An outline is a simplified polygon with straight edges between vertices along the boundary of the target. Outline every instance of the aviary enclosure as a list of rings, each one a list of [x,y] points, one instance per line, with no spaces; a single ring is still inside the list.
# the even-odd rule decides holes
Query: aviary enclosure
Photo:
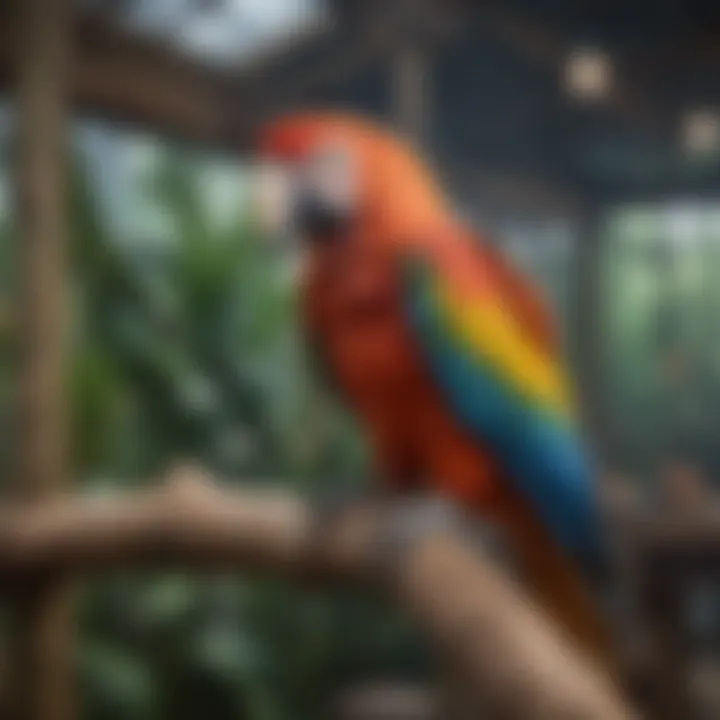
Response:
[[[355,718],[506,717],[525,718],[718,717],[717,577],[720,523],[713,487],[718,468],[718,272],[720,268],[720,115],[717,111],[718,9],[699,2],[440,1],[326,2],[4,0],[0,5],[0,81],[3,91],[0,301],[3,504],[0,508],[0,587],[3,605],[0,717],[39,720],[89,718]],[[253,133],[264,120],[289,107],[345,107],[391,120],[433,161],[461,213],[489,231],[549,291],[581,389],[589,434],[602,461],[602,486],[623,563],[625,605],[615,609],[619,635],[629,646],[622,690],[569,649],[528,604],[491,549],[467,548],[461,520],[446,515],[428,535],[397,531],[412,505],[358,513],[314,538],[306,498],[328,483],[352,483],[368,473],[356,430],[306,374],[293,320],[292,270],[264,252],[248,213],[246,178]]]

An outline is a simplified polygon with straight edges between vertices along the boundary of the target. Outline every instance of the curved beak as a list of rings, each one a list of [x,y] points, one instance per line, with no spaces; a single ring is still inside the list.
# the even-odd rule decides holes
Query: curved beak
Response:
[[[255,174],[253,190],[253,207],[262,232],[270,237],[295,236],[303,240],[315,240],[331,231],[345,227],[355,213],[358,203],[357,171],[351,157],[344,149],[330,145],[324,146],[297,165],[290,165],[277,162],[267,162],[259,165]]]

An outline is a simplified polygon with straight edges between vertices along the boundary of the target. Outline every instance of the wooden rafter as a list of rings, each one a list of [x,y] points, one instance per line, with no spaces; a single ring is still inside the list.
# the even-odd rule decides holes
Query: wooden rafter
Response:
[[[170,46],[122,28],[101,15],[85,13],[77,20],[75,61],[72,77],[72,97],[76,111],[86,116],[126,123],[169,137],[222,151],[241,151],[250,141],[253,129],[264,117],[290,106],[298,106],[350,80],[374,64],[386,62],[394,50],[398,27],[383,21],[382,8],[370,4],[352,15],[352,27],[343,29],[336,23],[325,23],[312,32],[300,34],[290,47],[267,52],[247,64],[224,69],[214,68],[192,59]],[[13,12],[18,0],[0,3],[0,87],[12,88],[17,23]],[[517,201],[517,193],[510,189],[512,178],[479,178],[480,186],[494,188],[493,197],[507,206]],[[296,71],[293,67],[293,57],[317,53],[317,61]],[[449,32],[453,15],[448,8],[447,28],[438,20],[440,32]],[[340,43],[343,52],[330,63],[324,55],[332,55]],[[324,51],[316,52],[317,45],[325,47]],[[547,185],[545,177],[537,186]],[[278,78],[269,84],[268,77]]]
[[[127,121],[155,129],[165,134],[208,145],[217,145],[223,136],[224,108],[224,89],[227,78],[222,73],[203,67],[163,45],[135,35],[116,26],[101,16],[87,13],[79,18],[75,35],[76,49],[71,82],[72,101],[84,114],[119,121]],[[4,3],[0,8],[0,82],[12,90],[16,73],[17,3]]]
[[[349,45],[343,55],[330,65],[324,58],[322,64],[287,79],[277,88],[258,94],[257,86],[267,88],[267,77],[282,65],[292,65],[292,58],[314,48],[319,41],[335,32],[332,23],[323,23],[298,35],[289,45],[267,51],[243,66],[215,67],[186,55],[168,43],[142,36],[118,25],[102,14],[85,12],[77,20],[75,61],[72,74],[72,99],[76,110],[86,116],[127,123],[188,142],[222,150],[235,150],[239,139],[238,124],[245,128],[257,122],[258,113],[279,109],[288,102],[299,102],[308,93],[337,84],[363,69],[389,41],[387,34],[380,32]],[[0,86],[12,90],[16,64],[17,2],[0,3]]]
[[[189,57],[167,43],[145,37],[119,26],[101,14],[85,12],[79,18],[77,24],[75,62],[72,75],[72,100],[77,111],[87,116],[133,124],[170,137],[221,150],[234,150],[246,143],[252,128],[265,116],[346,81],[381,59],[392,49],[395,27],[386,27],[371,13],[365,13],[362,32],[345,32],[349,39],[331,63],[323,56],[313,66],[297,72],[281,73],[278,84],[268,83],[268,77],[275,77],[279,68],[292,67],[294,56],[313,51],[318,43],[331,40],[338,24],[322,23],[312,31],[301,33],[288,46],[270,51],[242,66],[217,68]],[[16,63],[17,1],[0,4],[0,86],[12,89]]]
[[[253,72],[255,83],[249,85],[247,99],[252,98],[249,108],[242,108],[240,113],[236,111],[235,147],[247,147],[252,140],[254,129],[265,119],[290,107],[300,106],[325,92],[351,80],[379,63],[385,62],[393,53],[397,40],[397,27],[384,25],[378,15],[367,13],[361,27],[354,27],[351,32],[339,32],[338,36],[343,40],[342,49],[338,52],[338,42],[326,53],[320,53],[316,61],[300,72],[281,73],[277,81],[270,86],[262,72]],[[330,63],[326,54],[333,57]]]
[[[288,46],[273,48],[247,66],[220,69],[206,65],[157,40],[146,38],[118,26],[99,14],[84,13],[78,23],[78,49],[73,81],[73,96],[76,107],[85,114],[117,121],[128,121],[164,134],[203,145],[229,149],[237,139],[238,117],[246,115],[258,98],[254,88],[250,91],[248,77],[264,78],[269,70],[284,62],[292,64],[293,53],[302,53],[334,30],[331,22],[307,32],[299,32]],[[575,43],[572,37],[496,2],[457,1],[463,12],[473,14],[479,28],[498,39],[524,61],[559,75],[564,59]],[[344,82],[378,58],[377,48],[382,42],[360,37],[337,62],[327,63],[324,58],[319,70],[273,90],[272,103],[262,98],[262,103],[275,107],[302,101],[307,88],[323,87]],[[623,73],[609,96],[594,106],[594,111],[608,115],[648,133],[667,132],[669,123],[663,116],[658,100],[632,80],[631,73]],[[17,0],[0,3],[0,87],[7,87],[14,74],[14,49],[17,31],[13,8],[17,7]],[[718,56],[716,50],[708,42],[693,44],[684,35],[681,44],[700,60]],[[446,14],[457,19],[447,6]],[[353,29],[358,18],[353,16]]]

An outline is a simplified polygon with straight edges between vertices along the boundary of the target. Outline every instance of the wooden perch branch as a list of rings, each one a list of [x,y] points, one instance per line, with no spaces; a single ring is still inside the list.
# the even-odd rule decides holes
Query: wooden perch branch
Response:
[[[37,506],[0,510],[0,580],[18,582],[29,573],[106,570],[121,565],[180,563],[205,568],[221,566],[273,572],[303,580],[319,579],[389,583],[398,598],[442,652],[453,658],[471,693],[509,718],[613,720],[632,717],[606,679],[559,638],[485,555],[469,548],[449,522],[430,522],[426,506],[390,505],[385,509],[357,507],[321,533],[306,502],[289,494],[217,488],[199,473],[184,470],[160,488],[116,497],[54,500]],[[425,517],[424,526],[411,520]]]

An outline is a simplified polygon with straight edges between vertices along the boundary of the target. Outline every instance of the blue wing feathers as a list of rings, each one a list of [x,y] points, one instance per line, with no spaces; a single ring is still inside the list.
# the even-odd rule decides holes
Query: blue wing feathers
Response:
[[[551,533],[566,550],[591,562],[600,551],[599,517],[589,462],[577,432],[567,423],[532,405],[522,398],[505,382],[494,374],[492,368],[468,352],[446,326],[439,312],[430,268],[414,264],[406,268],[406,311],[429,370],[452,410],[466,429],[493,449],[511,481],[534,508]]]

